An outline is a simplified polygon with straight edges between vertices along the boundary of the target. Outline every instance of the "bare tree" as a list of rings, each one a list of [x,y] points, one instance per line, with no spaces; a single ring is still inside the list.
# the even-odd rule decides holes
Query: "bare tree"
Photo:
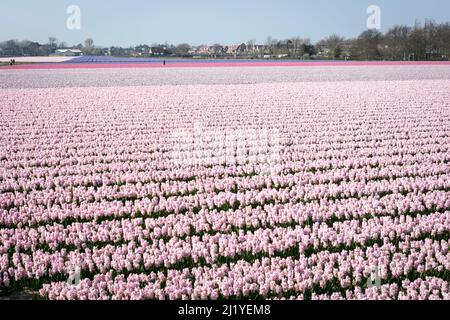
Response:
[[[269,36],[266,41],[265,45],[265,49],[268,53],[273,54],[275,53],[275,50],[277,46],[278,40],[274,39],[273,38]]]
[[[311,44],[311,40],[309,38],[305,38],[298,36],[290,39],[291,43],[291,51],[293,56],[298,58],[299,57],[305,54],[304,50],[304,45],[309,45]]]
[[[328,54],[329,58],[339,58],[342,52],[342,44],[344,43],[345,39],[345,38],[335,34],[332,35],[322,40],[318,43],[318,47],[326,48],[328,50]]]
[[[409,47],[408,40],[411,34],[412,29],[407,26],[396,26],[387,31],[381,44],[381,48],[383,55],[383,57],[392,60],[406,60],[410,51]]]
[[[246,49],[248,53],[253,55],[257,54],[256,49],[256,39],[250,39],[252,40],[248,40],[246,44]]]
[[[90,49],[94,48],[94,42],[92,38],[89,38],[85,40],[85,48]]]
[[[354,49],[354,55],[358,56],[363,59],[370,60],[378,59],[382,56],[379,50],[379,46],[382,40],[382,35],[379,31],[375,29],[365,31],[359,36],[355,42],[353,49]]]
[[[219,55],[224,53],[224,47],[219,43],[215,43],[212,47],[212,52],[213,50],[214,55]]]
[[[49,37],[48,40],[48,44],[52,50],[56,49],[57,47],[57,38],[53,37]]]
[[[438,30],[438,26],[434,20],[426,20],[424,26],[424,31],[423,29],[424,34],[425,44],[425,59],[429,60],[435,58],[440,54]]]
[[[450,23],[447,22],[447,23],[439,25],[438,27],[437,34],[437,39],[438,47],[440,48],[441,58],[446,59],[450,58]]]

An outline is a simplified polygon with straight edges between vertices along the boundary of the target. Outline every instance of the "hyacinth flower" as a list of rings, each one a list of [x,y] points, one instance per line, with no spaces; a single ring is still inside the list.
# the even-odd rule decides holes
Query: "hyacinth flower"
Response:
[[[25,81],[31,87],[22,91],[14,89],[14,76],[5,84],[12,87],[0,92],[2,135],[0,146],[0,289],[31,283],[45,298],[56,299],[207,299],[263,297],[267,299],[448,299],[450,200],[448,154],[449,129],[444,120],[449,117],[446,99],[448,80],[418,81],[395,81],[400,75],[419,78],[417,69],[399,69],[397,76],[389,70],[379,69],[391,80],[384,82],[371,70],[366,70],[365,81],[302,81],[310,71],[295,75],[286,68],[269,77],[264,73],[246,70],[250,83],[240,85],[232,70],[219,80],[215,71],[205,71],[204,78],[178,70],[180,78],[193,82],[216,81],[215,85],[131,86],[118,90],[112,85],[134,77],[128,70],[120,77],[105,78],[101,71],[95,77],[105,82],[99,87],[64,88],[72,83],[64,78],[62,87],[33,88],[33,74]],[[323,77],[344,80],[349,73],[340,71]],[[79,270],[79,284],[67,281],[73,270]],[[373,270],[377,270],[377,281],[370,287]],[[285,80],[272,83],[278,76]]]

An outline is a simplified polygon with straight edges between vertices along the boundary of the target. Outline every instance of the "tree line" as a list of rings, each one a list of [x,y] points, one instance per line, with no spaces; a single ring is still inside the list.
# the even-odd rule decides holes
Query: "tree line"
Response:
[[[374,29],[365,31],[355,38],[347,39],[338,35],[332,35],[315,43],[311,42],[309,38],[296,37],[280,40],[269,37],[263,45],[257,45],[255,39],[242,44],[244,49],[238,52],[240,56],[253,57],[272,56],[298,59],[311,58],[334,59],[371,60],[448,60],[450,56],[450,23],[437,23],[432,20],[426,20],[423,24],[416,22],[414,26],[396,26],[383,33]],[[83,43],[69,48],[79,49],[86,55],[138,56],[155,55],[168,55],[188,57],[196,53],[195,48],[185,42],[176,46],[164,44],[141,45],[129,48],[115,47],[103,48],[95,46],[93,39],[88,39]],[[31,41],[7,40],[0,43],[0,56],[46,56],[54,54],[57,49],[68,48],[67,43],[58,41],[55,37],[50,37],[47,43],[43,44]],[[210,47],[204,55],[216,57],[226,53],[223,45],[217,43]]]

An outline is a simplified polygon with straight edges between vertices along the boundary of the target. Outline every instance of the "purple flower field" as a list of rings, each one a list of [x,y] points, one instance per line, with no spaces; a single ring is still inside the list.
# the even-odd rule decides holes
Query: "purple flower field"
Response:
[[[86,299],[334,299],[450,299],[450,66],[288,67],[150,69],[0,70],[0,295],[26,288],[49,300]]]

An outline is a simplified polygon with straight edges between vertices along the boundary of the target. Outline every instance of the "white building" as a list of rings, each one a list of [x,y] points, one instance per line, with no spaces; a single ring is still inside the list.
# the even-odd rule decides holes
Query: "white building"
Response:
[[[77,49],[58,49],[57,51],[56,49],[55,55],[60,56],[82,56],[83,54],[81,50]]]

